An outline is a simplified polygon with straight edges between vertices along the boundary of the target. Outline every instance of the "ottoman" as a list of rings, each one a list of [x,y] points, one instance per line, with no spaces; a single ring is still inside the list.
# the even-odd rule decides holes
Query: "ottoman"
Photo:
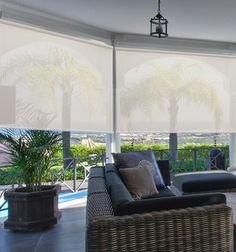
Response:
[[[234,188],[236,192],[236,176],[233,174],[229,172],[222,170],[223,171],[219,170],[215,171],[208,171],[198,172],[182,173],[172,176],[172,180],[173,186],[177,188],[178,190],[184,194],[192,193],[196,193],[212,191],[232,191]]]

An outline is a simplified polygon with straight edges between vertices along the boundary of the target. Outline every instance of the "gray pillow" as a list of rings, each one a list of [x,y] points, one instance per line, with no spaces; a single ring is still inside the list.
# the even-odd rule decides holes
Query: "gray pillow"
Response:
[[[118,169],[123,168],[127,168],[127,169],[138,166],[139,162],[143,160],[147,160],[148,161],[152,164],[154,171],[154,180],[157,188],[160,189],[165,187],[165,184],[159,169],[157,162],[156,162],[154,154],[152,150],[148,149],[149,150],[141,151],[133,151],[125,153],[112,153],[114,160],[115,164]]]
[[[119,171],[125,183],[127,188],[131,194],[132,194],[135,199],[140,199],[144,198],[155,197],[158,193],[153,176],[154,172],[152,165],[149,161],[143,161],[145,160],[141,161],[137,167],[134,167],[129,169],[125,168],[120,168]]]

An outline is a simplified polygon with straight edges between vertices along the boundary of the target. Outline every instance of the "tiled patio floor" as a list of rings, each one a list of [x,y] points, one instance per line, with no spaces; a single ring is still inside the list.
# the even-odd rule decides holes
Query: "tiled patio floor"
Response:
[[[86,200],[83,201],[73,205],[65,207],[61,209],[62,213],[62,218],[59,223],[59,224],[50,229],[46,230],[42,232],[28,233],[22,232],[13,232],[8,230],[0,229],[0,251],[3,252],[85,252],[85,237],[86,213],[85,209],[86,205]],[[227,203],[233,208],[234,214],[234,223],[236,223],[236,193],[226,193],[227,199]]]
[[[85,252],[85,229],[86,217],[85,211],[86,199],[84,201],[61,209],[62,213],[62,217],[59,223],[52,228],[49,229],[42,232],[27,233],[23,232],[14,232],[0,228],[0,251],[3,252]]]

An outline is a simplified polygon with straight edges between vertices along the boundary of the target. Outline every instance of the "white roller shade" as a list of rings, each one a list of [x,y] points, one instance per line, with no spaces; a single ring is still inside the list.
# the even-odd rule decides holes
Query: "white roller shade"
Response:
[[[236,131],[236,123],[234,122],[236,103],[233,98],[236,91],[236,59],[234,56],[220,55],[208,55],[188,53],[179,53],[117,48],[117,119],[118,123],[117,128],[119,132],[225,132]]]
[[[0,119],[1,127],[31,128],[40,129],[71,130],[91,132],[112,132],[112,48],[104,44],[91,41],[86,41],[68,37],[63,37],[56,34],[48,33],[9,23],[0,22],[0,94],[8,93],[8,99],[0,99],[1,112]]]

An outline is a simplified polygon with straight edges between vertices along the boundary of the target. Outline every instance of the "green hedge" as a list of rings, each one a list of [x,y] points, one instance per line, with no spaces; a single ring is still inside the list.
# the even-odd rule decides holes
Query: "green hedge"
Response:
[[[93,162],[89,157],[89,155],[93,154],[97,154],[97,155],[98,160],[95,161],[105,160],[106,147],[105,145],[101,145],[90,148],[83,145],[78,144],[74,144],[72,145],[71,146],[71,156],[74,157],[78,158],[78,161],[81,162],[89,162],[87,163],[92,164]],[[57,158],[62,159],[63,155],[62,154],[62,149],[60,149],[57,154],[56,157]]]
[[[7,185],[16,184],[20,184],[23,182],[19,180],[20,174],[20,169],[16,167],[5,167],[0,169],[0,185]],[[46,182],[51,182],[56,181],[56,179],[59,173],[61,173],[62,170],[63,172],[63,166],[61,165],[55,165],[57,166],[53,166],[49,172],[43,177],[43,181]],[[67,170],[66,170],[64,175],[61,175],[60,178],[64,178],[66,180],[73,180],[74,175],[73,170],[74,169],[69,169]],[[81,168],[83,167],[78,167],[77,170],[77,179],[83,179],[84,177],[84,169]]]
[[[64,174],[62,173],[63,169],[63,165],[56,165],[58,166],[53,166],[48,174],[44,177],[44,181],[46,182],[50,182],[55,181],[55,180],[60,172],[61,176],[59,177],[66,180],[73,180],[74,176],[74,172],[73,169],[70,169],[66,170]],[[83,179],[84,177],[84,169],[80,168],[82,167],[77,167],[76,171],[77,173],[77,179]]]
[[[214,148],[214,145],[208,144],[186,144],[179,146],[178,157],[178,161],[171,161],[170,163],[172,172],[180,172],[198,170],[205,170],[207,163],[207,158],[211,149]],[[77,144],[71,145],[71,157],[78,157],[77,178],[84,178],[83,169],[79,164],[79,162],[83,162],[85,161],[91,164],[97,163],[102,164],[102,162],[105,158],[105,145],[102,145],[91,148]],[[145,150],[149,148],[153,149],[157,159],[169,159],[170,153],[167,145],[163,145],[153,144],[155,145],[137,144],[132,145],[130,144],[121,144],[121,152],[126,152],[134,150]],[[15,183],[20,183],[19,178],[20,169],[16,167],[12,167],[8,168],[0,168],[0,185],[10,184]],[[51,172],[44,177],[44,181],[50,181],[53,179],[52,174],[61,170],[62,170],[62,160],[51,169]],[[226,168],[229,164],[229,146],[217,145],[217,148],[221,148],[224,149],[226,158]],[[73,170],[71,169],[65,172],[65,179],[69,180],[73,178]],[[97,160],[93,160],[89,159],[89,155],[97,153]],[[61,159],[62,157],[62,150],[60,150],[55,157]],[[195,166],[193,160],[194,152],[196,152],[197,161]]]
[[[224,146],[219,144],[216,147],[212,144],[186,144],[182,145],[179,145],[178,156],[178,161],[170,161],[170,167],[172,172],[175,173],[183,172],[200,171],[205,170],[208,166],[208,158],[210,150],[214,148],[218,148],[222,150],[225,155],[225,168],[229,167],[229,146],[227,145]],[[144,150],[150,148],[155,152],[156,159],[170,159],[170,151],[167,145],[160,145],[154,144],[156,145],[134,144],[133,146],[129,144],[121,145],[121,152],[125,152],[133,150]],[[194,158],[196,158],[196,163],[194,163]]]
[[[0,170],[0,185],[7,185],[16,184],[20,184],[23,182],[18,178],[22,177],[20,176],[21,170],[17,167],[1,167]]]
[[[178,158],[181,159],[192,160],[193,156],[193,150],[196,150],[199,159],[200,158],[205,158],[209,155],[209,151],[215,146],[212,144],[186,144],[184,145],[179,145]],[[106,149],[105,145],[102,145],[91,148],[81,145],[77,144],[71,146],[71,156],[74,157],[79,157],[79,158],[81,162],[88,161],[89,158],[88,158],[90,154],[98,154],[96,155],[105,157],[105,153]],[[168,145],[163,145],[155,144],[151,145],[143,144],[133,144],[135,145],[127,144],[122,144],[121,147],[121,152],[126,152],[134,150],[141,150],[152,149],[157,156],[157,158],[160,158],[160,153],[163,152],[166,156],[166,158],[168,158],[169,152]],[[229,154],[229,146],[218,145],[215,147],[220,148],[224,148],[226,152],[226,158],[228,158]],[[57,154],[57,158],[62,158],[62,151],[60,150]]]

